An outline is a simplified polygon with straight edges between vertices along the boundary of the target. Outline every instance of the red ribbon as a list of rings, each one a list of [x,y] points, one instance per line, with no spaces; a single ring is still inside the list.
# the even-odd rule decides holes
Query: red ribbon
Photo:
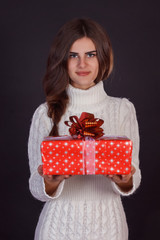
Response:
[[[69,130],[71,136],[73,137],[77,136],[76,137],[80,139],[85,137],[86,136],[92,137],[96,139],[104,135],[102,127],[101,129],[100,127],[104,122],[103,120],[98,118],[94,118],[94,115],[90,113],[84,112],[83,112],[79,118],[76,116],[72,116],[68,119],[71,121],[65,121],[64,123],[68,126],[70,127]]]

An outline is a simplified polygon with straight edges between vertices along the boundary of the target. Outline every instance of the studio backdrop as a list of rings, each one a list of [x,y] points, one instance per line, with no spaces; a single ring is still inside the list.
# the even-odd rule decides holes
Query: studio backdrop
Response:
[[[78,2],[70,0],[66,1],[57,0],[51,1],[15,1],[7,0],[1,3],[0,12],[1,40],[0,49],[1,56],[0,73],[1,95],[1,158],[1,209],[0,240],[26,240],[33,239],[35,229],[43,204],[32,197],[29,191],[28,179],[30,175],[28,161],[27,145],[29,130],[33,113],[38,106],[45,101],[42,85],[42,81],[45,71],[47,58],[52,41],[59,27],[67,21],[76,17],[88,17],[100,23],[107,31],[112,43],[114,54],[114,67],[113,72],[109,78],[104,84],[107,94],[116,97],[127,97],[135,106],[139,125],[140,139],[140,166],[142,173],[142,181],[139,189],[131,196],[122,199],[126,214],[130,235],[130,240],[146,240],[155,239],[159,236],[160,214],[160,193],[159,180],[160,158],[159,144],[160,122],[160,102],[159,98],[160,76],[159,65],[160,47],[160,24],[159,1],[101,1],[82,0]]]

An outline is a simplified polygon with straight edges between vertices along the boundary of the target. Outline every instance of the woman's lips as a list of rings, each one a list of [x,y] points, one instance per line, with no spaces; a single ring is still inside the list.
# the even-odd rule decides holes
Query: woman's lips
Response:
[[[85,71],[87,72],[82,71],[80,72],[76,72],[77,75],[81,76],[85,76],[89,74],[90,72]]]

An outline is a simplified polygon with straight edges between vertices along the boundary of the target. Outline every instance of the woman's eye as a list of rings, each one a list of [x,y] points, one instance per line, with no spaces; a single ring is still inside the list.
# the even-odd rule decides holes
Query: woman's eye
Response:
[[[89,53],[88,52],[87,57],[91,58],[96,56],[96,54],[94,53]]]
[[[77,58],[79,56],[76,54],[71,54],[70,53],[69,58]]]

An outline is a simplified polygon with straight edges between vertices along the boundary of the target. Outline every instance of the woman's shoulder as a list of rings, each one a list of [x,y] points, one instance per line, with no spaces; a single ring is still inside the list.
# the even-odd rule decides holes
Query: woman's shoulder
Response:
[[[34,114],[40,114],[47,113],[48,109],[47,103],[45,102],[41,104],[35,109],[35,110]]]
[[[125,98],[113,97],[109,97],[109,108],[111,119],[114,119],[118,121],[120,127],[121,125],[129,119],[134,119],[135,122],[136,117],[136,113],[135,108],[133,104],[129,99]]]
[[[108,96],[108,101],[109,99],[110,104],[114,104],[120,106],[118,107],[122,107],[129,108],[133,106],[133,103],[128,99],[124,97],[123,98],[119,97],[116,97]]]
[[[116,112],[122,116],[123,116],[123,117],[127,115],[134,114],[136,113],[134,105],[129,99],[125,98],[115,97],[110,96],[108,97],[109,103],[110,111]]]
[[[40,125],[42,130],[44,126],[48,131],[49,132],[53,124],[52,120],[48,115],[48,106],[46,102],[44,103],[43,103],[37,107],[33,115],[32,120],[32,124],[36,129],[37,125],[39,127]]]
[[[41,104],[36,108],[35,112],[34,110],[33,119],[34,119],[37,120],[35,119],[49,118],[48,115],[48,106],[46,102]]]

